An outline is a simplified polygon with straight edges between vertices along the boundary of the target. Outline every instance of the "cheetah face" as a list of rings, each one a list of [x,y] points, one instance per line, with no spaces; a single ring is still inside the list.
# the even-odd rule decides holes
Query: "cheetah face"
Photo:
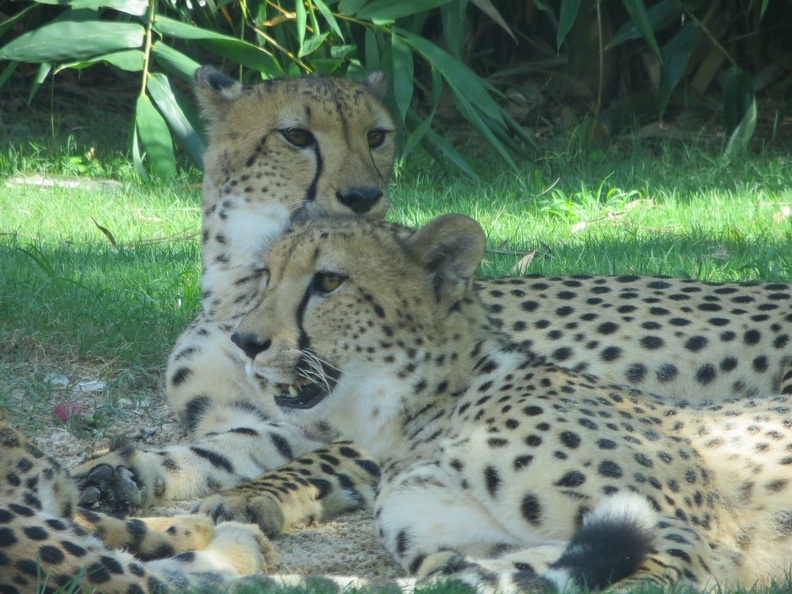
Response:
[[[398,406],[398,385],[411,386],[410,376],[427,357],[434,340],[440,340],[460,298],[466,292],[483,253],[483,232],[474,220],[451,214],[413,234],[388,223],[370,223],[350,218],[328,218],[309,221],[288,232],[274,244],[267,257],[269,276],[260,304],[241,321],[231,340],[249,357],[248,375],[267,387],[280,411],[290,415],[304,415],[311,422],[353,406],[383,410]]]
[[[312,77],[273,79],[251,87],[245,87],[206,66],[195,73],[195,91],[206,120],[209,143],[205,157],[204,193],[215,208],[208,206],[207,216],[231,217],[238,206],[249,218],[265,208],[269,217],[285,213],[286,219],[316,214],[353,214],[374,219],[381,219],[389,207],[388,184],[395,153],[395,123],[381,100],[385,87],[382,75],[376,72],[362,83],[340,78]]]

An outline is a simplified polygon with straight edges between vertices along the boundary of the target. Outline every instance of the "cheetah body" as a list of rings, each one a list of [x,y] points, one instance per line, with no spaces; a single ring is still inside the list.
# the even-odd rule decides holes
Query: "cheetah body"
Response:
[[[245,357],[228,339],[242,317],[255,305],[264,274],[261,262],[270,245],[294,219],[351,212],[372,220],[382,217],[389,204],[387,183],[394,159],[393,122],[380,99],[382,81],[373,75],[363,84],[318,77],[272,81],[246,89],[206,67],[196,73],[196,91],[210,130],[204,181],[202,313],[177,341],[169,360],[166,381],[170,404],[190,436],[188,443],[151,451],[128,444],[97,454],[76,470],[83,505],[104,511],[130,513],[167,500],[200,497],[242,484],[328,443],[332,437],[321,425],[299,428],[284,418],[244,373]],[[476,281],[476,288],[496,327],[516,342],[563,367],[596,375],[604,381],[632,385],[668,398],[702,402],[786,391],[786,368],[792,357],[792,343],[789,339],[792,287],[778,284],[720,285],[667,277],[507,277]],[[322,512],[311,511],[308,517],[324,517],[369,501],[377,475],[360,471],[364,452],[351,446],[328,445],[323,454],[339,462],[336,473],[321,473],[316,478],[331,486],[320,491],[335,502]],[[302,470],[322,468],[319,455]],[[262,518],[262,528],[271,529],[272,522]]]
[[[383,472],[374,506],[384,545],[405,568],[418,577],[452,576],[485,590],[514,591],[551,583],[561,592],[573,587],[633,586],[650,582],[665,586],[732,587],[783,579],[789,568],[792,545],[792,510],[788,495],[792,486],[792,400],[784,396],[731,400],[705,405],[676,402],[561,367],[514,341],[491,318],[471,284],[485,247],[483,233],[473,220],[453,214],[435,220],[406,240],[387,227],[352,219],[314,222],[282,236],[266,257],[269,279],[260,304],[241,321],[232,339],[249,357],[248,374],[262,384],[286,417],[299,425],[323,420],[369,451]],[[640,556],[628,546],[612,558],[601,554],[625,532],[646,548]],[[634,566],[616,568],[630,554],[638,555]],[[601,529],[584,529],[593,516]]]

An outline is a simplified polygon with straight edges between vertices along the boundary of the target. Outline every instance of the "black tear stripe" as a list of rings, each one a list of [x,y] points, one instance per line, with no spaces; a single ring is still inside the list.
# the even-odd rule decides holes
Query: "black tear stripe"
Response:
[[[316,161],[316,170],[315,175],[311,183],[307,189],[304,199],[304,202],[316,202],[316,197],[318,182],[323,172],[323,160],[320,148],[318,142],[313,143]]]
[[[296,312],[296,322],[299,332],[299,336],[297,348],[301,351],[304,351],[310,348],[310,339],[304,329],[304,316],[308,301],[312,294],[312,289],[310,284],[306,289],[301,301]]]

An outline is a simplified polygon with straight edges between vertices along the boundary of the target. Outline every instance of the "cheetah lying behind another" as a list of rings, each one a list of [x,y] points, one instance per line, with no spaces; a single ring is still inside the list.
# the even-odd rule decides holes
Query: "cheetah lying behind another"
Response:
[[[274,552],[269,542],[256,526],[232,522],[215,526],[206,516],[184,516],[123,520],[77,508],[78,490],[66,471],[10,426],[0,423],[0,574],[0,590],[3,594],[55,592],[75,582],[86,592],[129,594],[209,588],[215,590],[257,579],[245,574],[259,574],[274,562]]]
[[[390,226],[348,218],[308,222],[278,239],[263,262],[269,279],[258,306],[242,320],[232,339],[249,357],[247,372],[265,391],[289,421],[302,426],[322,420],[365,448],[380,465],[382,474],[374,506],[384,545],[405,569],[418,578],[453,577],[484,591],[514,592],[551,586],[561,593],[577,588],[631,587],[649,583],[700,588],[733,587],[784,579],[792,562],[792,402],[786,395],[698,406],[676,403],[560,367],[511,341],[489,318],[478,293],[470,287],[484,251],[485,235],[475,220],[447,214],[407,237]]]

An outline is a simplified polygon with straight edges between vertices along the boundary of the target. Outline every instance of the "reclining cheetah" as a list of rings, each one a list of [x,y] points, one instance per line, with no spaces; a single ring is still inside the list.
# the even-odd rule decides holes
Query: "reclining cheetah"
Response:
[[[328,436],[322,425],[304,431],[285,421],[260,398],[244,372],[244,356],[228,339],[242,316],[253,307],[262,277],[261,259],[270,242],[288,226],[291,218],[344,212],[379,219],[388,207],[387,183],[394,159],[394,123],[380,100],[383,80],[375,75],[362,84],[318,77],[282,80],[246,88],[204,67],[196,72],[196,92],[209,124],[209,148],[206,154],[203,233],[204,276],[201,314],[179,339],[168,364],[167,389],[172,407],[192,436],[191,444],[147,452],[128,443],[86,462],[76,471],[84,506],[127,514],[167,500],[200,497],[244,482],[327,443]],[[605,381],[625,383],[675,399],[712,400],[779,392],[785,366],[792,356],[789,334],[791,287],[777,284],[721,285],[673,279],[626,277],[533,277],[481,280],[475,286],[502,331],[563,367],[598,375]],[[323,518],[371,499],[375,467],[352,444],[336,444],[318,455],[303,457],[302,473],[318,472],[314,516]],[[328,475],[319,469],[328,463],[337,472]]]
[[[78,583],[84,592],[134,593],[221,588],[232,584],[243,575],[261,573],[274,559],[271,545],[255,526],[232,523],[214,526],[206,516],[187,516],[122,520],[77,508],[78,490],[66,471],[10,426],[0,423],[0,585],[0,591],[7,594],[67,591]]]
[[[322,420],[369,451],[383,471],[374,506],[384,545],[402,566],[416,577],[452,576],[483,590],[509,592],[552,585],[559,593],[582,588],[643,585],[740,588],[784,579],[792,564],[792,399],[785,396],[731,400],[697,407],[670,401],[561,367],[518,344],[488,317],[488,309],[471,282],[484,253],[485,235],[475,220],[446,214],[408,237],[388,226],[349,217],[310,221],[284,234],[263,260],[269,277],[260,302],[239,324],[232,341],[249,356],[247,371],[288,420],[303,427]]]

